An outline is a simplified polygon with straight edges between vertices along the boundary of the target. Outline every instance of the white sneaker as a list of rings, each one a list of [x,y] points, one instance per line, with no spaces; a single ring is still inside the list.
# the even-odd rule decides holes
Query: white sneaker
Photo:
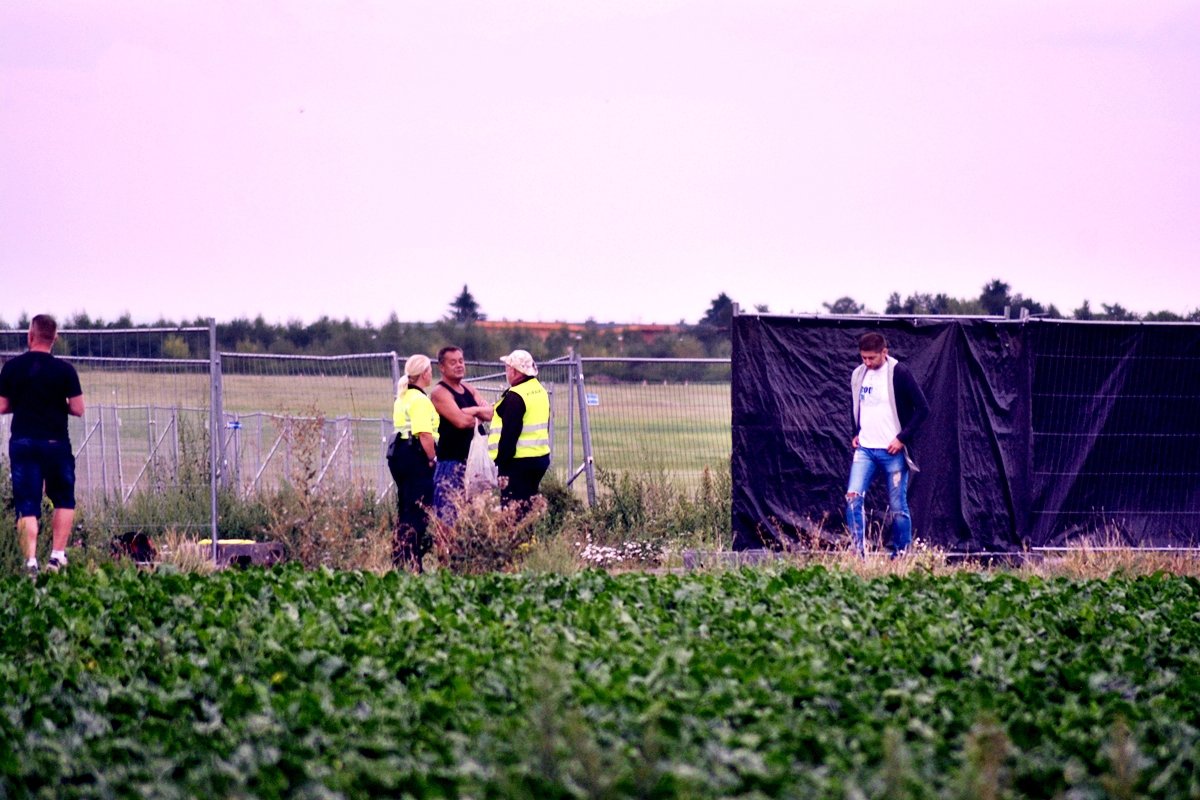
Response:
[[[48,561],[46,568],[47,572],[57,572],[67,566],[67,560],[55,556],[51,556]]]

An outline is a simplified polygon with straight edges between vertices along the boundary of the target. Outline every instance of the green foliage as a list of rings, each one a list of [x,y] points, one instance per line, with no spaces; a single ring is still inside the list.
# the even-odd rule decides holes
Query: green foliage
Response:
[[[731,482],[728,468],[715,475],[710,468],[703,471],[700,487],[691,496],[662,471],[624,471],[617,473],[600,470],[597,476],[601,487],[596,506],[589,515],[591,530],[602,542],[610,543],[639,539],[653,541],[663,541],[694,536],[704,538],[728,532],[731,516]]]
[[[725,292],[721,292],[718,296],[711,301],[710,306],[700,320],[700,325],[727,331],[730,326],[733,313],[734,302]]]
[[[916,797],[929,798],[1190,797],[1200,789],[1200,740],[1194,711],[1200,665],[1200,581],[1167,576],[1099,581],[1023,580],[1011,575],[962,574],[869,580],[823,567],[664,576],[628,574],[425,576],[285,568],[217,573],[142,572],[110,567],[0,582],[0,796],[282,797],[286,796],[779,798]]]
[[[0,551],[0,575],[14,573],[21,567],[22,561],[15,529],[15,510],[13,498],[10,466],[6,453],[0,453],[0,516]]]
[[[554,482],[542,484],[549,511],[540,522],[533,543],[537,547],[523,563],[526,568],[546,568],[546,562],[561,564],[557,571],[569,572],[581,563],[586,566],[617,567],[661,566],[670,554],[687,549],[722,549],[727,548],[731,515],[732,485],[728,467],[716,471],[705,467],[698,486],[689,491],[661,470],[600,471],[596,506],[587,509],[569,490]],[[574,551],[574,562],[563,564],[561,552],[568,547]]]
[[[983,287],[979,300],[985,314],[995,316],[1004,315],[1006,308],[1011,306],[1011,297],[1009,284],[998,279],[995,279]]]
[[[864,313],[865,307],[849,296],[843,296],[831,303],[826,302],[822,303],[828,314],[845,315],[854,315]],[[899,313],[897,312],[889,311],[885,313]]]
[[[462,347],[468,360],[490,360],[517,347],[528,349],[538,358],[563,355],[571,348],[590,356],[669,357],[728,357],[733,301],[725,292],[718,293],[695,326],[680,322],[678,332],[653,336],[649,342],[639,337],[626,337],[592,321],[583,333],[572,332],[565,326],[539,342],[531,342],[529,334],[518,327],[510,329],[486,329],[471,323],[486,318],[467,286],[450,304],[446,317],[435,323],[402,323],[393,312],[381,326],[324,316],[309,324],[295,319],[283,324],[268,322],[260,314],[252,320],[243,317],[217,323],[218,347],[223,351],[284,354],[337,355],[394,351],[402,354],[433,353],[450,341]],[[915,292],[902,299],[899,292],[890,293],[884,313],[905,315],[950,314],[955,315],[1002,314],[1006,306],[1014,317],[1023,309],[1034,315],[1057,319],[1064,316],[1053,303],[1045,304],[1012,292],[1010,284],[996,278],[984,286],[977,298],[955,298],[942,293]],[[182,336],[148,337],[133,333],[60,339],[56,352],[78,356],[124,355],[134,352],[146,357],[207,358],[208,340],[185,340]],[[61,328],[78,330],[176,326],[177,322],[161,319],[148,326],[135,326],[127,313],[111,323],[82,312],[61,319]],[[1101,304],[1103,312],[1094,312],[1087,301],[1071,313],[1074,319],[1130,320],[1140,318],[1119,303]],[[1200,307],[1185,314],[1164,310],[1139,317],[1148,321],[1200,321]],[[868,313],[867,309],[847,295],[824,305],[828,313]],[[185,326],[205,326],[206,319],[179,322]],[[24,315],[12,329],[25,330],[29,324]],[[766,313],[766,304],[755,305],[759,313]]]
[[[462,290],[450,304],[447,320],[457,323],[469,323],[479,320],[486,320],[486,315],[481,313],[479,305],[465,283]]]
[[[534,540],[539,520],[545,509],[545,499],[535,498],[529,509],[513,503],[506,507],[500,506],[498,493],[480,495],[457,502],[457,514],[454,526],[447,525],[435,518],[430,519],[430,530],[433,541],[433,551],[440,567],[458,574],[483,574],[513,569]]]
[[[913,293],[901,302],[899,293],[893,292],[889,297],[884,313],[903,315],[980,315],[986,312],[979,300],[962,300],[949,297],[945,294]]]
[[[902,301],[898,292],[894,292],[889,296],[884,313],[900,315],[982,315],[1003,316],[1006,310],[1011,317],[1019,317],[1023,310],[1030,315],[1061,319],[1061,314],[1053,304],[1048,306],[1019,294],[1012,294],[1008,283],[995,279],[984,286],[978,298],[958,299],[942,293],[935,294],[918,292],[911,294]]]
[[[276,493],[268,505],[268,520],[264,537],[284,544],[290,557],[307,567],[362,568],[380,571],[388,568],[391,562],[393,518],[384,511],[374,494],[361,488],[341,483],[321,484],[319,480],[322,435],[325,421],[323,415],[314,411],[310,416],[289,419],[283,435],[289,443],[292,467],[290,478]]]
[[[175,335],[169,335],[164,338],[162,345],[162,357],[167,358],[186,359],[191,357],[190,347],[187,342],[183,337]]]

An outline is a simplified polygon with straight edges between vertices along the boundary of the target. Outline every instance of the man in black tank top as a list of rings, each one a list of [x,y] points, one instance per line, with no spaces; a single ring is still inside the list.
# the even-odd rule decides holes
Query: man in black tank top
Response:
[[[432,390],[430,398],[440,417],[437,463],[434,478],[434,509],[439,519],[448,524],[453,524],[456,514],[456,503],[460,501],[464,486],[465,464],[476,425],[482,421],[491,421],[494,409],[483,401],[474,387],[464,383],[466,369],[463,351],[457,346],[442,347],[438,354],[438,363],[442,378]]]

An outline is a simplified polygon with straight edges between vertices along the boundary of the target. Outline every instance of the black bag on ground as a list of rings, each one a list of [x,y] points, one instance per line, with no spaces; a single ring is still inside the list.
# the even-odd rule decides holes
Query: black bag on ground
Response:
[[[110,552],[114,559],[118,559],[127,557],[140,564],[152,563],[158,559],[157,549],[148,535],[141,531],[131,531],[113,537],[110,543]]]

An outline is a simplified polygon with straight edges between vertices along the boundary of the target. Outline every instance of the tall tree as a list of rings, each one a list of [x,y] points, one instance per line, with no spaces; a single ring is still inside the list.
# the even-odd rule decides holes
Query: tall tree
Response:
[[[1010,285],[996,278],[984,287],[979,299],[985,313],[996,316],[1003,315],[1007,307],[1011,306]]]
[[[1101,303],[1104,313],[1101,319],[1116,321],[1134,321],[1138,319],[1138,315],[1126,309],[1118,303],[1111,304]]]
[[[486,315],[481,313],[479,306],[465,283],[462,290],[450,305],[447,320],[458,323],[470,323],[476,321],[486,320]]]
[[[730,330],[734,303],[726,293],[722,292],[712,300],[709,308],[700,321],[700,325],[715,328],[719,330]]]

